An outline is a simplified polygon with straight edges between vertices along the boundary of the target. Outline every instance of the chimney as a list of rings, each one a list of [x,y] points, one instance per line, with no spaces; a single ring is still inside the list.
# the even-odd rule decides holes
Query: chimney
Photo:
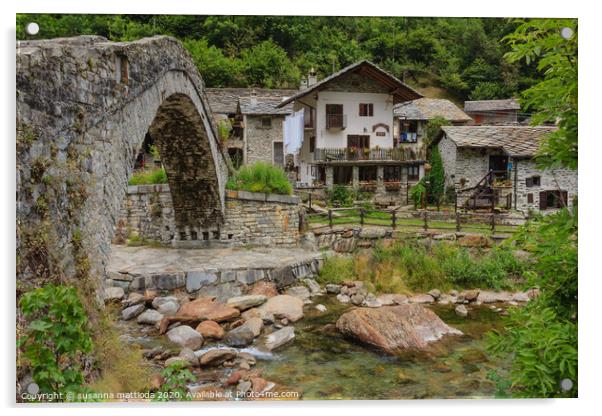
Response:
[[[306,78],[302,78],[300,82],[300,86],[299,89],[302,90],[306,89],[308,87],[308,83]]]
[[[309,73],[307,80],[307,87],[309,87],[315,84],[317,81],[316,73],[314,68],[312,67]]]
[[[251,105],[256,105],[257,103],[257,93],[255,89],[253,89],[250,94],[250,99]]]

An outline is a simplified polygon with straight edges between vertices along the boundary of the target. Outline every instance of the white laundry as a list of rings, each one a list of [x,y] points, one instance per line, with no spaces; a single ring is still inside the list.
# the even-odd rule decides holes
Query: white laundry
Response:
[[[297,155],[302,145],[304,133],[304,110],[301,110],[286,117],[283,126],[284,146],[286,154],[290,154]]]

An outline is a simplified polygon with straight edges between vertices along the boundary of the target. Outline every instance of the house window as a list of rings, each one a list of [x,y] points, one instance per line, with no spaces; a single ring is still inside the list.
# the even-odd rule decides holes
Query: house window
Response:
[[[333,183],[336,185],[350,185],[352,178],[352,166],[333,166]]]
[[[366,104],[360,103],[359,106],[359,116],[364,117],[372,117],[373,115],[373,105],[372,103]]]
[[[540,210],[545,210],[551,208],[562,208],[567,206],[568,196],[567,191],[542,191],[539,195],[540,199],[539,202],[539,206]]]
[[[335,128],[342,128],[346,127],[343,113],[343,104],[326,104],[325,108],[326,108],[326,129]]]
[[[377,167],[375,166],[362,166],[364,167],[359,167],[359,179],[360,181],[371,182],[376,181],[377,177]]]
[[[279,166],[283,166],[284,162],[283,146],[283,142],[273,142],[273,164]]]
[[[526,178],[526,186],[528,187],[541,186],[541,180],[540,176],[534,176]]]
[[[408,166],[408,170],[407,174],[408,180],[418,180],[419,178],[419,166]]]
[[[315,136],[311,136],[309,139],[309,149],[310,153],[313,153],[315,150],[315,144],[316,140]]]
[[[401,166],[385,166],[383,171],[384,181],[387,182],[397,182],[401,180]]]
[[[272,128],[272,118],[270,117],[262,117],[261,122],[262,129],[263,128],[268,129]]]
[[[348,135],[347,138],[347,148],[365,149],[369,149],[370,147],[370,136],[368,135]]]
[[[400,143],[417,143],[417,138],[418,122],[415,120],[400,120]]]
[[[533,195],[534,194],[530,193],[528,194],[527,195],[527,203],[532,204],[533,202]]]
[[[304,107],[304,128],[313,128],[314,126],[314,121],[313,123],[314,117],[314,109],[309,107]]]

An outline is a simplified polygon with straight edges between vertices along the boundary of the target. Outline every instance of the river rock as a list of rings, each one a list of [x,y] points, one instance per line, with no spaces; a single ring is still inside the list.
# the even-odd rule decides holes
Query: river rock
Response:
[[[398,305],[404,304],[408,303],[408,298],[406,295],[398,294],[382,294],[377,297],[377,299],[383,306]]]
[[[310,291],[312,296],[314,295],[318,295],[322,293],[322,290],[320,286],[314,279],[310,278],[307,278],[302,280],[304,284],[308,287]]]
[[[263,345],[270,351],[274,350],[294,339],[295,335],[293,326],[287,326],[266,336],[263,341]]]
[[[432,311],[418,304],[406,304],[395,306],[387,306],[376,309],[370,308],[357,308],[343,314],[336,322],[337,329],[344,334],[381,349],[387,353],[394,354],[406,351],[417,351],[426,350],[431,342],[438,340],[446,335],[462,335],[460,331],[447,325]]]
[[[175,316],[180,308],[180,304],[178,302],[174,301],[169,301],[162,303],[157,307],[157,311],[161,313],[162,315],[167,316]]]
[[[252,385],[253,384],[249,381],[246,381],[240,380],[237,386],[237,391],[239,394],[243,394],[247,392],[251,389]]]
[[[139,315],[145,310],[145,306],[142,304],[137,304],[139,305],[130,306],[121,311],[121,316],[123,320],[130,320],[138,316]]]
[[[357,306],[361,305],[363,302],[365,298],[365,296],[359,293],[358,293],[351,295],[350,299],[351,303]]]
[[[208,351],[202,354],[199,358],[199,362],[201,366],[217,366],[223,363],[223,362],[231,360],[235,358],[237,354],[236,350],[227,348],[216,348]]]
[[[278,295],[278,292],[276,283],[262,280],[258,282],[254,283],[249,293],[255,295],[263,295],[269,298]]]
[[[189,363],[189,364],[193,366],[197,366],[199,365],[199,361],[193,350],[189,348],[183,348],[180,352],[179,357],[186,359]]]
[[[181,363],[185,366],[189,366],[193,365],[184,357],[176,356],[167,359],[164,363],[165,367],[167,367],[173,364],[177,363]]]
[[[255,335],[251,328],[244,324],[240,326],[233,329],[226,334],[224,338],[224,342],[230,346],[239,347],[243,347],[248,345],[253,342]],[[259,319],[258,317],[253,319]]]
[[[303,317],[303,302],[301,299],[288,295],[279,295],[268,299],[264,304],[258,307],[261,312],[267,315],[271,315],[277,318],[286,318],[291,322],[295,322]]]
[[[194,300],[181,306],[175,317],[191,317],[200,320],[211,320],[217,322],[227,321],[240,315],[240,311],[236,308],[230,307],[215,301],[215,298],[211,297],[207,297]]]
[[[113,287],[108,287],[104,289],[103,298],[103,299],[105,303],[113,302],[117,302],[123,299],[123,298],[125,294],[124,289],[120,287],[115,286]]]
[[[337,284],[327,284],[325,287],[327,293],[330,294],[338,294],[341,290],[341,286]]]
[[[191,326],[181,325],[176,327],[169,330],[166,335],[170,341],[183,347],[189,348],[193,350],[199,349],[203,343],[203,338],[201,334],[193,329]]]
[[[251,319],[245,321],[245,323],[241,326],[245,326],[249,328],[254,335],[256,337],[260,335],[263,328],[263,320],[260,318],[249,318]]]
[[[339,302],[345,304],[349,303],[351,299],[350,298],[349,296],[345,294],[339,293],[336,297]]]
[[[327,310],[326,306],[322,304],[319,304],[315,306],[315,308],[317,311],[322,313],[327,311]]]
[[[133,292],[129,294],[127,300],[126,298],[126,303],[128,306],[132,306],[138,304],[146,302],[146,298],[143,294],[135,292]]]
[[[267,300],[267,296],[259,294],[257,295],[247,295],[234,297],[227,300],[226,305],[238,309],[239,311],[243,311],[253,307],[258,306],[262,304]]]
[[[378,300],[374,294],[370,293],[365,298],[362,303],[363,306],[374,308],[378,308],[384,305]]]
[[[295,286],[288,289],[287,288],[286,294],[301,299],[304,303],[308,303],[310,300],[310,293],[309,289],[303,286]]]
[[[434,300],[438,300],[441,295],[441,291],[437,289],[433,289],[429,291],[428,294],[434,298]]]
[[[479,295],[480,291],[479,289],[473,289],[471,290],[465,290],[460,293],[459,296],[466,300],[470,302],[473,302],[477,300]]]
[[[518,302],[527,302],[530,300],[529,295],[528,293],[524,292],[518,292],[514,294],[513,293],[512,299],[513,301]]]
[[[200,333],[205,339],[212,339],[219,340],[223,338],[225,333],[224,329],[216,322],[208,320],[202,322],[196,327],[196,331]]]
[[[178,303],[178,299],[174,296],[163,296],[159,297],[155,297],[152,301],[152,304],[153,308],[157,309],[163,304],[169,302],[174,302]]]
[[[157,311],[152,309],[148,309],[142,313],[137,317],[137,323],[142,324],[152,325],[156,325],[160,322],[163,317],[161,313]]]
[[[512,300],[512,295],[507,292],[501,292],[485,291],[481,290],[478,295],[477,300],[482,303],[486,303],[507,302]]]
[[[426,303],[433,303],[435,299],[430,295],[428,294],[419,294],[409,298],[409,303],[419,303],[417,304]]]
[[[461,305],[456,306],[455,311],[456,315],[463,317],[466,317],[468,314],[468,310],[465,305],[461,304]]]

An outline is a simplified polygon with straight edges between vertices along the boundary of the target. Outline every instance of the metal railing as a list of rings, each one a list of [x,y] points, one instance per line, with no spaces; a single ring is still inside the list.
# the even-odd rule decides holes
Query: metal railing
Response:
[[[347,126],[347,115],[343,114],[326,114],[326,128],[329,129],[336,129],[334,128],[345,129]]]
[[[416,150],[408,148],[365,148],[348,147],[344,148],[316,148],[314,152],[314,161],[320,162],[337,161],[359,161],[363,160],[370,161],[417,161],[425,159],[425,155],[423,150]]]

